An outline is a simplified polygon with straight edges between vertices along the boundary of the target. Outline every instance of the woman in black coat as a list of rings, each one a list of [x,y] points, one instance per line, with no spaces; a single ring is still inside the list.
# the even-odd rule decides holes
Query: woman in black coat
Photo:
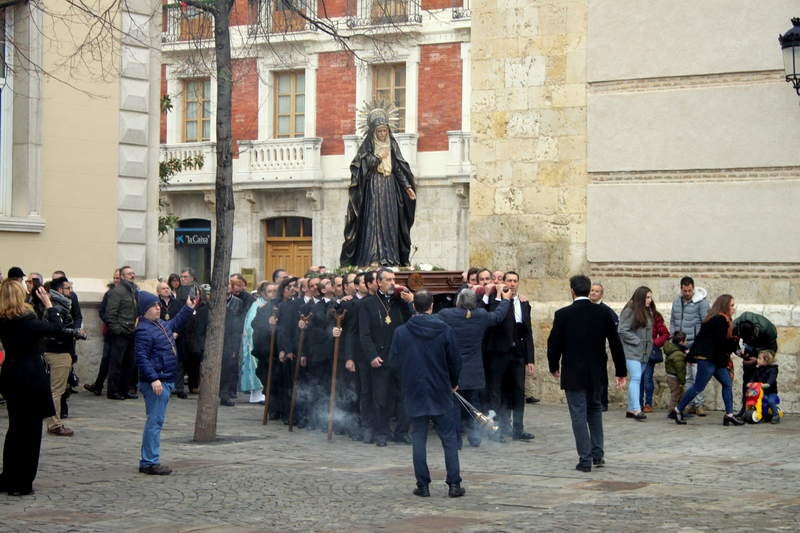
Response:
[[[722,386],[722,396],[725,406],[724,425],[742,425],[744,421],[733,415],[732,376],[729,370],[730,355],[738,348],[739,340],[732,332],[732,317],[735,311],[735,301],[731,295],[723,294],[717,298],[711,307],[707,316],[703,319],[700,330],[696,336],[689,355],[697,364],[697,374],[694,384],[687,390],[674,410],[668,415],[678,424],[685,424],[683,410],[699,392],[703,391],[712,377],[716,378]]]
[[[42,419],[55,414],[49,378],[43,357],[43,338],[60,332],[62,328],[61,320],[53,307],[47,292],[42,286],[37,289],[36,295],[45,309],[45,320],[38,319],[31,305],[25,303],[26,289],[17,281],[8,278],[0,284],[0,338],[5,350],[5,360],[0,371],[0,391],[6,400],[9,422],[3,450],[3,470],[0,476],[0,491],[19,496],[33,493],[32,483],[37,473],[42,434]]]

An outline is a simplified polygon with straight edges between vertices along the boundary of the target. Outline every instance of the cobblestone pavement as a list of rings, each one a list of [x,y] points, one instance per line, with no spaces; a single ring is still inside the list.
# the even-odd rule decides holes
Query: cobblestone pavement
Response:
[[[243,404],[220,408],[217,443],[200,445],[192,442],[196,400],[171,400],[162,437],[162,461],[175,470],[170,477],[140,475],[137,468],[144,409],[143,400],[111,401],[84,392],[72,397],[68,425],[76,431],[73,438],[45,436],[35,495],[20,498],[0,494],[0,531],[223,531],[378,532],[597,531],[764,531],[800,531],[800,421],[790,414],[782,424],[723,428],[721,412],[689,420],[688,426],[676,426],[658,411],[643,423],[625,418],[622,408],[613,408],[605,417],[607,467],[587,473],[575,471],[576,455],[565,405],[538,405],[526,408],[526,429],[537,434],[533,442],[485,443],[478,449],[466,448],[460,454],[466,497],[447,499],[441,446],[433,434],[429,439],[428,457],[434,479],[430,499],[415,498],[410,446],[393,444],[381,449],[338,436],[328,443],[324,433],[295,430],[292,434],[278,421],[261,426],[261,406]],[[0,433],[6,433],[7,412],[0,413]]]

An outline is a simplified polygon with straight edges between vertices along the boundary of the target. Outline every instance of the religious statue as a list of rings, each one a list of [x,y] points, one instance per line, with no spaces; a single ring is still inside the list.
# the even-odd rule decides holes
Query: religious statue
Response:
[[[342,250],[340,259],[341,265],[366,266],[408,266],[411,247],[410,231],[414,222],[416,202],[415,183],[409,164],[403,157],[391,130],[389,113],[384,108],[375,108],[368,112],[366,135],[350,165],[351,179]]]

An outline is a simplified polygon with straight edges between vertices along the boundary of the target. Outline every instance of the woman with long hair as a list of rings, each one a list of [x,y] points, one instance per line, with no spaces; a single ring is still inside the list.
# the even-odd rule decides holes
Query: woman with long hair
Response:
[[[640,390],[642,374],[651,352],[653,344],[652,336],[653,322],[653,317],[651,309],[652,299],[652,292],[648,287],[640,286],[636,290],[621,312],[618,330],[625,354],[627,370],[630,381],[628,387],[628,397],[626,417],[641,421],[647,418],[646,414],[642,411],[640,401]]]
[[[62,329],[61,319],[52,304],[47,291],[41,285],[34,294],[45,310],[44,320],[37,317],[32,306],[26,302],[27,291],[21,283],[13,279],[6,279],[0,285],[0,339],[4,347],[6,356],[0,371],[0,391],[5,399],[9,420],[3,451],[3,469],[0,475],[0,490],[16,497],[33,493],[32,484],[37,472],[42,438],[42,419],[55,415],[50,382],[43,356],[43,337],[58,334]]]
[[[712,376],[722,385],[722,396],[725,407],[724,425],[742,425],[744,422],[733,414],[732,378],[729,370],[730,356],[738,347],[738,338],[733,335],[732,318],[735,311],[735,301],[732,295],[724,294],[716,299],[702,323],[690,351],[690,356],[697,364],[697,376],[694,383],[684,394],[677,406],[669,415],[678,424],[686,424],[683,411],[693,398],[706,387]]]

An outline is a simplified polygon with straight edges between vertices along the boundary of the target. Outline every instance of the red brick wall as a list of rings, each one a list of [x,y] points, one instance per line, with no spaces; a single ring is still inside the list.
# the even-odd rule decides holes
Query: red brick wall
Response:
[[[422,9],[427,10],[441,9],[445,8],[454,7],[459,7],[463,5],[462,0],[422,0]]]
[[[164,145],[167,141],[167,112],[162,112],[160,115],[160,143]],[[163,98],[167,93],[166,65],[162,63],[161,68],[161,82],[160,93]],[[173,106],[175,105],[173,102]]]
[[[255,22],[257,14],[257,2],[250,2],[247,0],[234,0],[234,4],[230,16],[230,26],[243,25],[251,24]]]
[[[461,130],[462,73],[462,63],[460,57],[460,43],[443,44],[422,46],[419,70],[418,144],[418,151],[439,151],[448,149],[447,130]]]
[[[320,53],[319,58],[317,76],[317,136],[323,138],[321,151],[322,155],[339,155],[344,153],[344,147],[342,135],[355,133],[355,125],[356,73],[353,56],[343,51],[341,52]]]
[[[243,140],[256,140],[258,136],[258,128],[259,82],[255,58],[250,59],[233,59],[233,66],[232,115],[232,133],[234,141]]]
[[[318,17],[323,18],[327,18],[340,17],[349,15],[353,15],[356,13],[347,13],[347,0],[325,0],[323,1],[318,1]],[[355,7],[356,3],[352,2],[353,7]]]

